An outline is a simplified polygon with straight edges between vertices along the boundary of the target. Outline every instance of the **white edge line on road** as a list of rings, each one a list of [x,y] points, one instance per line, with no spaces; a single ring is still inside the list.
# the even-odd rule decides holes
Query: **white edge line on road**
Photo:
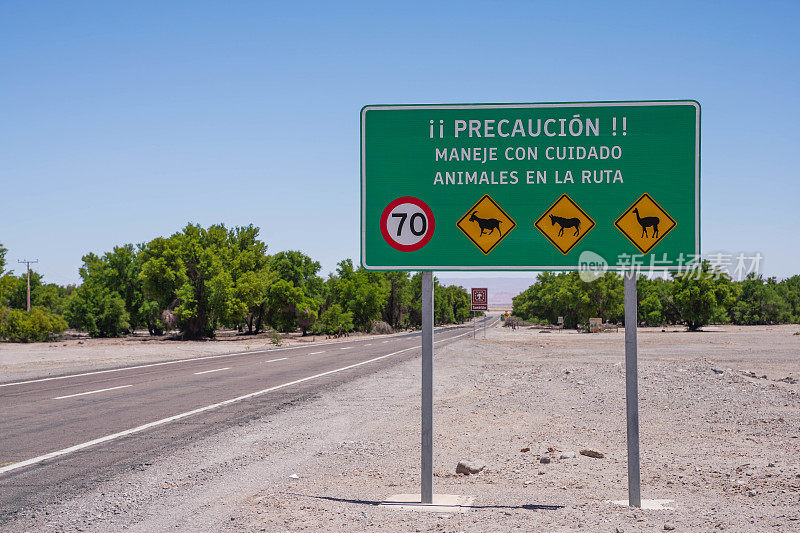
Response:
[[[205,374],[215,372],[227,370],[228,370],[232,367],[225,367],[223,368],[215,369],[198,372],[193,373],[197,375]]]
[[[336,369],[317,374],[279,385],[199,408],[112,434],[43,455],[22,461],[0,468],[0,474],[42,462],[43,461],[61,456],[122,437],[137,433],[200,413],[266,394],[273,391],[307,381],[347,370],[384,359],[411,350],[418,349],[420,346],[413,346],[408,348]],[[453,340],[473,332],[469,331],[448,339],[444,339],[435,342],[442,342],[448,340]]]
[[[119,386],[108,388],[80,393],[62,396],[56,397],[52,399],[55,400],[63,399],[92,394],[109,391],[119,389],[125,388],[134,386],[130,384],[128,385]]]
[[[265,361],[264,362],[266,363],[270,363],[285,360],[288,358],[284,357],[283,358],[273,359]]]
[[[257,350],[213,355],[159,362],[133,366],[94,371],[89,372],[21,381],[4,383],[0,383],[0,388],[4,387],[57,380],[115,372],[182,363],[242,355],[251,355],[288,350],[293,350],[317,346],[326,346],[334,344],[339,344],[339,342],[330,342],[326,343],[314,343],[308,346],[295,346],[263,350]],[[404,333],[395,335],[397,338],[414,335],[416,333]],[[360,340],[358,341],[345,341],[348,342],[364,342]],[[384,344],[390,341],[383,341]]]

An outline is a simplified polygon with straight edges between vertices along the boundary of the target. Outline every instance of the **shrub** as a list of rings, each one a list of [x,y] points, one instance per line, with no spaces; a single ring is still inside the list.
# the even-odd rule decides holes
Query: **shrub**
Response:
[[[51,340],[54,335],[61,333],[67,328],[67,323],[59,316],[51,313],[40,307],[33,307],[30,312],[2,307],[0,311],[0,339],[12,342],[45,342]]]
[[[373,320],[371,327],[371,334],[388,334],[392,333],[392,329],[390,325],[383,321],[377,320]]]
[[[70,325],[77,329],[87,331],[91,337],[118,337],[129,329],[129,315],[125,309],[124,300],[115,292],[110,291],[106,288],[98,285],[85,283],[79,287],[67,306],[67,315]]]
[[[316,332],[323,333],[330,335],[338,335],[349,332],[353,329],[353,312],[344,312],[339,304],[333,304],[321,314],[320,318],[314,326]]]

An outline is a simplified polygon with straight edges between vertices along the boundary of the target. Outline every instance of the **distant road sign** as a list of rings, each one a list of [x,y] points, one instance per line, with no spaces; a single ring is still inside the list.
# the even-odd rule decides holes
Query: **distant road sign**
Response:
[[[580,269],[580,255],[591,252],[603,259],[610,269],[621,269],[633,262],[661,269],[678,269],[700,253],[700,105],[693,101],[647,101],[641,102],[421,105],[373,105],[361,109],[361,263],[367,270],[515,270]]]
[[[471,293],[471,311],[488,311],[488,288],[472,288]]]

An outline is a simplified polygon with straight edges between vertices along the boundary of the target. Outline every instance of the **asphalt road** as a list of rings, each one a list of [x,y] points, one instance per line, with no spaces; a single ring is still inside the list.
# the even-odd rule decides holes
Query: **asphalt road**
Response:
[[[21,512],[33,512],[46,504],[67,498],[78,491],[90,488],[124,470],[140,468],[156,456],[227,427],[264,416],[318,394],[321,389],[337,385],[420,354],[420,334],[412,334],[344,341],[203,357],[12,383],[0,383],[0,526]],[[434,339],[437,346],[472,335],[472,326],[437,329]],[[498,317],[487,317],[491,326]]]

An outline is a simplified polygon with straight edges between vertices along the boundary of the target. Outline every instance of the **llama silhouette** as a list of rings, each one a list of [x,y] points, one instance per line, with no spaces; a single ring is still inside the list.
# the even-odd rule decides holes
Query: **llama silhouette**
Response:
[[[654,216],[644,217],[640,217],[639,213],[638,208],[634,208],[633,211],[635,213],[637,220],[639,224],[642,228],[642,237],[648,237],[647,228],[652,226],[653,230],[651,237],[654,238],[658,237],[659,232],[658,227],[660,220],[659,218]]]
[[[469,221],[477,222],[480,228],[480,236],[483,236],[485,230],[489,230],[489,236],[493,233],[496,228],[502,237],[502,232],[500,229],[501,220],[490,218],[492,219],[486,219],[480,218],[476,215],[477,211],[473,211],[469,219]]]
[[[556,216],[551,214],[550,217],[552,227],[557,224],[561,227],[560,228],[558,235],[560,237],[564,235],[564,228],[574,228],[573,236],[578,236],[580,229],[580,218],[568,218]]]

